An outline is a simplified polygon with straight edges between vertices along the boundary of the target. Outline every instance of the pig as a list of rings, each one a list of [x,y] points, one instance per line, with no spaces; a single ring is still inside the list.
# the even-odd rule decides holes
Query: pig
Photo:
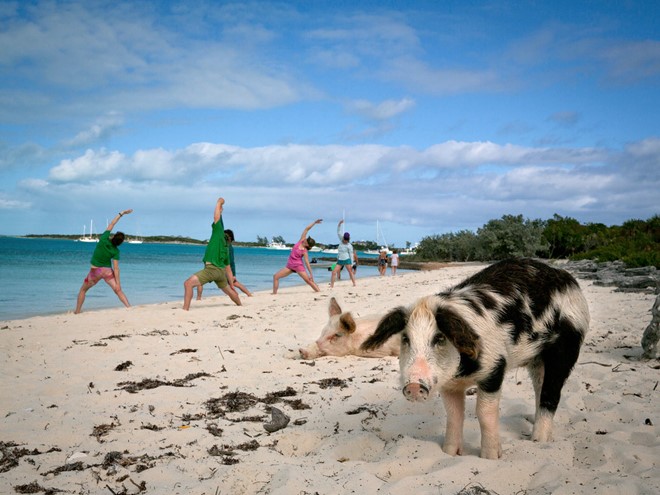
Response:
[[[390,339],[386,339],[377,349],[369,350],[362,350],[361,345],[374,331],[381,317],[367,317],[354,319],[350,312],[343,313],[336,299],[332,297],[329,304],[329,319],[317,341],[304,348],[299,349],[300,357],[304,359],[313,359],[324,356],[338,356],[355,355],[365,357],[375,357],[398,356],[400,348],[400,335],[395,335]]]
[[[523,366],[528,369],[535,390],[536,410],[531,440],[542,442],[551,441],[554,415],[559,404],[561,391],[577,360],[590,320],[588,306],[576,280],[567,272],[532,259],[514,259],[499,262],[489,266],[445,292],[421,298],[410,307],[395,308],[382,318],[373,334],[361,345],[364,350],[375,350],[396,335],[401,334],[400,375],[404,396],[411,401],[426,401],[432,393],[440,393],[446,412],[446,429],[442,450],[449,455],[461,455],[463,451],[463,428],[466,388],[477,386],[476,410],[481,432],[481,458],[498,459],[502,453],[499,432],[499,404],[502,385],[506,370]]]

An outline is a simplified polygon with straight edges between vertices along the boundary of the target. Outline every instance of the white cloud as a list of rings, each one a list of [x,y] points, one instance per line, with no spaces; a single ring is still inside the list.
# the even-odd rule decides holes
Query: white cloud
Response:
[[[99,118],[88,128],[78,133],[74,138],[64,142],[64,146],[73,148],[89,146],[107,138],[115,132],[123,123],[123,117],[117,112],[111,112]]]
[[[367,119],[377,121],[385,121],[396,117],[412,109],[415,105],[415,101],[411,98],[406,97],[399,100],[387,100],[375,103],[365,100],[357,100],[353,101],[348,104],[349,109]]]

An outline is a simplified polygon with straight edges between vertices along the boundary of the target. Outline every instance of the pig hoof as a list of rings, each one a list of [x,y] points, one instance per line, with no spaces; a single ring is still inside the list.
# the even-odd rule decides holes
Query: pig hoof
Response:
[[[290,418],[280,410],[274,407],[271,407],[272,421],[263,425],[264,429],[270,433],[275,432],[284,428],[289,424]]]

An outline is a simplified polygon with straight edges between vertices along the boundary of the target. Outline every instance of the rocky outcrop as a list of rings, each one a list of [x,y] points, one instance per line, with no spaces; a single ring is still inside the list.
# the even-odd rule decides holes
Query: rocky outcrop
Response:
[[[651,310],[652,316],[651,322],[644,331],[641,341],[643,352],[642,359],[654,359],[658,357],[658,343],[660,339],[660,273],[655,267],[627,268],[623,262],[613,262],[599,263],[588,260],[566,262],[562,267],[573,273],[578,278],[593,280],[594,285],[609,287],[616,287],[615,291],[653,293],[658,295]]]
[[[584,260],[580,261],[569,261],[561,266],[572,273],[577,277],[589,280],[593,280],[593,284],[597,286],[612,287],[616,287],[615,290],[625,292],[640,292],[660,294],[660,272],[653,266],[637,268],[626,268],[625,263],[619,261],[598,263],[590,260]]]
[[[643,358],[650,359],[658,357],[658,350],[657,348],[660,337],[660,295],[658,295],[652,309],[652,318],[650,323],[645,330],[641,341],[641,345],[644,351]]]

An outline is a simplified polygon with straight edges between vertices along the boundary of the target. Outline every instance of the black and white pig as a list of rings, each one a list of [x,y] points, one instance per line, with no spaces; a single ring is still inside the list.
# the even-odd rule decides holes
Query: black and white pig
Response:
[[[422,298],[409,308],[398,307],[382,318],[374,334],[363,343],[364,350],[377,348],[395,334],[401,333],[400,370],[404,395],[411,401],[423,401],[437,391],[442,396],[446,411],[446,428],[443,451],[451,455],[461,455],[463,447],[463,428],[466,388],[477,385],[476,409],[481,431],[481,457],[495,460],[501,456],[499,432],[499,402],[505,371],[510,368],[526,366],[532,379],[536,397],[536,410],[532,440],[543,442],[551,440],[553,418],[559,403],[562,388],[578,358],[580,348],[589,325],[589,308],[576,280],[568,272],[531,259],[513,259],[496,263],[475,274],[448,291]]]

